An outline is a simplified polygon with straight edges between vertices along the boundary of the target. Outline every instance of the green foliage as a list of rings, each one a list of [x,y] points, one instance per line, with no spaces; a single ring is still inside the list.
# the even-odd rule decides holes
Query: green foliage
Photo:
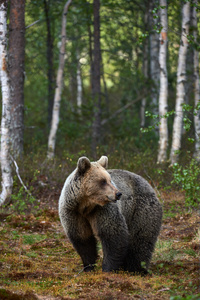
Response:
[[[197,206],[200,201],[200,188],[199,184],[200,176],[200,172],[199,163],[195,159],[191,159],[183,168],[180,163],[176,163],[172,166],[173,170],[173,179],[171,182],[172,184],[176,183],[181,189],[185,191],[186,199],[186,205],[190,207],[193,206]],[[149,126],[146,128],[141,128],[141,133],[149,133],[159,125],[161,118],[168,118],[175,113],[174,110],[168,112],[163,116],[159,117],[159,115],[155,115],[148,111],[145,112],[146,116],[154,120],[154,124]],[[183,119],[184,127],[185,131],[187,132],[191,129],[192,123],[190,116],[194,107],[188,104],[183,104],[182,107],[185,114]],[[192,144],[195,140],[194,138],[188,137],[188,141]],[[160,174],[164,174],[166,172],[163,170],[158,170],[156,171]],[[195,107],[194,114],[199,108],[199,104]],[[180,154],[180,149],[175,153]]]
[[[32,196],[27,193],[24,189],[25,188],[21,187],[18,192],[19,193],[15,194],[13,193],[11,197],[12,204],[11,205],[15,212],[16,211],[20,213],[23,213],[32,208],[37,209],[38,207],[38,205],[34,205],[36,201],[36,199]]]
[[[200,298],[200,294],[196,294],[198,295],[189,295],[182,297],[184,296],[172,296],[171,295],[170,300],[199,300]]]
[[[24,190],[26,189],[22,186],[20,186],[16,176],[14,176],[13,191],[12,195],[11,196],[11,203],[10,208],[15,211],[21,214],[31,210],[35,210],[38,209],[38,205],[37,201],[34,196],[31,195],[30,191]],[[30,190],[34,190],[32,186]]]
[[[198,206],[200,201],[200,188],[199,184],[200,180],[200,168],[198,162],[194,159],[192,159],[189,163],[189,164],[184,167],[179,164],[180,163],[175,163],[173,166],[173,176],[174,178],[172,182],[178,184],[181,188],[181,189],[185,191],[186,199],[186,205],[189,206]]]
[[[23,243],[27,245],[32,245],[41,241],[45,239],[46,237],[47,236],[36,234],[38,235],[34,234],[25,234],[27,235],[23,235]]]
[[[150,125],[145,128],[140,128],[140,131],[143,133],[148,133],[155,129],[155,128],[159,126],[160,122],[161,119],[164,118],[168,118],[176,113],[174,112],[176,111],[172,110],[168,112],[162,116],[160,116],[157,114],[153,114],[153,113],[149,111],[145,111],[145,116],[148,117],[154,121],[152,125]]]
[[[183,104],[182,107],[184,113],[183,122],[183,128],[184,128],[186,132],[190,131],[192,127],[192,117],[195,115],[197,115],[197,112],[200,108],[200,101],[197,106],[194,109],[192,105],[187,104]],[[144,133],[148,133],[152,131],[157,127],[158,127],[162,118],[168,118],[174,115],[176,111],[172,110],[170,111],[169,111],[165,114],[162,116],[157,115],[159,114],[153,114],[152,112],[148,111],[145,112],[145,116],[153,120],[153,124],[148,126],[145,128],[140,128],[141,132]],[[192,137],[188,137],[188,141],[191,143],[194,143],[195,141],[196,140]],[[177,154],[180,154],[180,150],[178,150]]]
[[[143,54],[144,42],[154,30],[160,33],[161,27],[159,21],[159,11],[165,7],[157,5],[149,12],[147,3],[143,1],[110,1],[101,1],[101,21],[102,75],[102,120],[109,117],[120,108],[137,98],[141,91],[151,91],[153,81],[145,78],[142,68],[144,58]],[[91,61],[90,45],[90,34],[93,30],[93,1],[82,1],[74,0],[69,10],[66,29],[67,35],[65,71],[61,105],[60,123],[56,139],[56,150],[57,156],[67,149],[71,153],[76,153],[77,149],[83,149],[90,154],[91,131],[93,118],[92,114],[93,106],[91,99],[90,65]],[[47,42],[47,31],[44,1],[27,1],[26,8],[26,22],[27,26],[38,20],[36,24],[26,29],[26,67],[25,90],[25,149],[26,153],[33,151],[36,152],[38,147],[43,146],[45,153],[49,130],[47,121],[48,95],[48,81]],[[129,142],[143,151],[151,140],[156,146],[158,139],[155,134],[150,132],[158,126],[160,121],[158,116],[152,117],[155,124],[149,123],[148,117],[146,127],[141,131],[149,133],[145,135],[140,134],[140,113],[141,102],[138,102],[102,127],[102,137],[99,143],[104,149],[111,147],[111,143],[115,145]],[[171,112],[167,113],[164,117],[169,117],[169,134],[171,130],[176,80],[176,72],[178,49],[180,38],[181,21],[180,14],[180,6],[173,1],[168,4],[169,38],[168,72],[169,76],[169,107]],[[54,75],[57,69],[59,53],[58,44],[60,40],[61,18],[65,1],[61,0],[48,1],[50,26],[53,42],[53,49]],[[77,72],[77,52],[78,50],[81,66],[81,74],[83,86],[83,106],[79,115],[76,104],[77,88],[76,76]],[[152,13],[155,23],[154,28],[145,25],[144,18],[145,13]],[[185,129],[189,131],[191,118],[184,120]],[[147,109],[151,114],[151,98],[147,96]],[[194,48],[192,34],[188,38]],[[192,143],[194,137],[189,137]],[[55,81],[52,86],[55,87]]]

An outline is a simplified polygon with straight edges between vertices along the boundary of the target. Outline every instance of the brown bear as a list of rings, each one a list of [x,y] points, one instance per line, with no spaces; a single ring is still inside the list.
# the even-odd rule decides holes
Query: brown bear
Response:
[[[146,274],[148,269],[157,238],[160,230],[162,219],[162,208],[153,189],[147,181],[140,176],[125,170],[106,170],[108,163],[108,158],[103,156],[96,162],[92,162],[86,157],[79,158],[76,169],[70,174],[66,180],[59,199],[59,214],[61,222],[69,239],[82,259],[85,271],[90,271],[93,269],[97,259],[97,239],[101,241],[103,252],[103,261],[102,270],[107,272],[121,270],[137,273]]]

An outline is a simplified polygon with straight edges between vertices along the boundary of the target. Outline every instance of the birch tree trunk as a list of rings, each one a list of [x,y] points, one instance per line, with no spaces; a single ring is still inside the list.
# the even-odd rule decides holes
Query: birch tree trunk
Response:
[[[81,70],[80,57],[79,52],[78,50],[76,54],[77,58],[77,106],[79,114],[81,112],[82,100],[82,83],[81,74]]]
[[[199,106],[199,109],[197,109],[196,114],[195,116],[194,114],[195,137],[195,150],[194,157],[198,160],[196,161],[200,161],[200,94],[199,75],[199,52],[194,48],[193,58],[194,62],[194,93],[195,107]],[[195,44],[197,41],[197,10],[195,6],[193,8],[193,12],[192,16],[193,18],[192,22],[193,28],[193,34]],[[197,6],[197,0],[196,0],[194,2]]]
[[[13,183],[11,165],[10,152],[11,150],[10,137],[11,129],[10,131],[11,123],[11,111],[10,90],[9,79],[8,75],[7,66],[7,42],[6,38],[7,30],[7,19],[6,21],[7,13],[7,6],[8,0],[3,0],[5,1],[0,1],[0,75],[1,79],[2,99],[2,108],[1,131],[1,160],[2,182],[2,190],[0,196],[0,206],[11,196]]]
[[[9,29],[9,43],[8,62],[9,60],[8,69],[10,84],[11,110],[11,140],[12,152],[15,158],[23,155],[24,129],[24,72],[25,50],[25,0],[10,0]]]
[[[177,162],[178,158],[178,153],[181,147],[181,140],[183,120],[183,110],[182,106],[184,102],[185,92],[185,86],[184,86],[186,79],[186,57],[187,53],[188,45],[187,35],[189,34],[190,9],[190,3],[186,1],[183,5],[182,14],[182,29],[180,46],[179,51],[178,61],[177,78],[176,99],[175,114],[173,126],[172,143],[171,151],[170,156],[170,160],[171,164],[173,164]]]
[[[168,107],[167,103],[168,93],[168,85],[167,62],[167,31],[168,27],[167,12],[167,0],[160,0],[161,11],[160,16],[160,20],[162,29],[160,35],[160,48],[159,53],[160,75],[160,81],[159,104],[159,115],[160,119],[159,132],[159,144],[158,157],[157,162],[160,163],[165,162],[167,159],[168,136],[168,133],[167,118],[163,117],[167,112],[167,107]]]
[[[47,158],[49,159],[54,157],[55,149],[56,134],[57,132],[59,121],[60,106],[61,96],[63,81],[63,76],[65,60],[65,55],[66,37],[66,33],[67,15],[68,9],[72,1],[73,0],[68,0],[65,5],[64,8],[62,16],[61,38],[61,44],[59,56],[59,64],[56,81],[56,86],[54,98],[54,102],[52,114],[51,126],[48,141],[48,145]]]

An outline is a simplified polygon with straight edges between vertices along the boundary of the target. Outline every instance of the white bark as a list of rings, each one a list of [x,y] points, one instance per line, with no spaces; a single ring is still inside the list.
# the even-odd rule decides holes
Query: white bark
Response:
[[[183,4],[182,17],[182,29],[180,46],[179,51],[178,61],[177,78],[176,99],[175,114],[173,126],[172,143],[171,151],[170,156],[170,160],[171,164],[173,164],[177,162],[178,158],[178,151],[180,150],[181,146],[182,125],[183,123],[183,111],[182,106],[184,102],[185,92],[185,88],[184,84],[186,80],[186,57],[187,53],[188,45],[187,35],[189,34],[190,9],[190,4],[191,3],[187,2]]]
[[[78,112],[81,112],[82,100],[82,86],[81,73],[81,69],[80,60],[79,53],[77,50],[77,102]]]
[[[147,97],[143,98],[141,102],[140,113],[140,127],[143,128],[145,127],[145,114],[146,102],[146,98]]]
[[[65,5],[64,8],[62,16],[61,40],[61,43],[59,57],[59,64],[56,81],[56,86],[54,98],[54,102],[52,116],[51,127],[49,136],[48,141],[48,145],[47,158],[50,158],[49,159],[54,157],[55,149],[56,134],[57,132],[59,121],[60,106],[61,96],[63,81],[63,76],[65,60],[65,56],[66,36],[66,32],[67,14],[70,3],[71,4],[72,0],[68,0]]]
[[[163,117],[167,112],[167,107],[168,107],[167,103],[168,93],[168,85],[167,62],[167,31],[168,27],[167,12],[167,0],[160,0],[160,6],[165,6],[165,8],[161,8],[160,20],[162,28],[160,35],[160,48],[159,53],[160,75],[160,81],[159,104],[159,115],[160,119],[159,132],[159,144],[158,159],[158,163],[161,163],[167,160],[168,135],[168,133],[167,118]]]
[[[11,109],[10,92],[9,79],[7,69],[7,47],[6,49],[7,43],[6,37],[7,31],[7,19],[6,21],[7,13],[7,1],[1,2],[0,7],[0,74],[1,78],[2,100],[2,108],[1,131],[1,160],[2,182],[2,190],[0,196],[0,206],[11,196],[13,183],[12,174],[10,152],[11,148],[10,137],[11,115]]]
[[[199,53],[194,47],[194,55],[193,59],[194,61],[194,96],[195,106],[196,108],[199,103],[200,105],[200,94],[199,75]],[[194,115],[195,136],[195,150],[194,157],[198,160],[196,161],[200,161],[200,109],[196,111],[197,115]],[[196,7],[193,7],[193,20],[192,24],[194,29],[193,30],[193,34],[195,44],[197,41],[197,14]],[[193,2],[195,2],[195,4],[197,4],[197,0]]]

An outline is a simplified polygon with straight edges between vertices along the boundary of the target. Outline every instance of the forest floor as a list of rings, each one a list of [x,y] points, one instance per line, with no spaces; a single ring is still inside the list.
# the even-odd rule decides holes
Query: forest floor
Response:
[[[99,258],[95,271],[90,273],[83,273],[81,260],[66,237],[60,223],[58,216],[57,205],[61,187],[48,188],[48,186],[41,189],[39,196],[40,200],[40,210],[36,213],[21,214],[11,213],[4,210],[0,210],[0,299],[14,300],[23,299],[121,299],[200,299],[200,263],[199,258],[200,250],[199,246],[200,240],[200,218],[197,210],[187,210],[184,205],[184,194],[180,192],[160,192],[163,204],[164,214],[162,228],[153,257],[150,268],[150,274],[144,277],[123,272],[115,273],[105,273],[101,272],[102,258],[102,249],[99,250]]]

